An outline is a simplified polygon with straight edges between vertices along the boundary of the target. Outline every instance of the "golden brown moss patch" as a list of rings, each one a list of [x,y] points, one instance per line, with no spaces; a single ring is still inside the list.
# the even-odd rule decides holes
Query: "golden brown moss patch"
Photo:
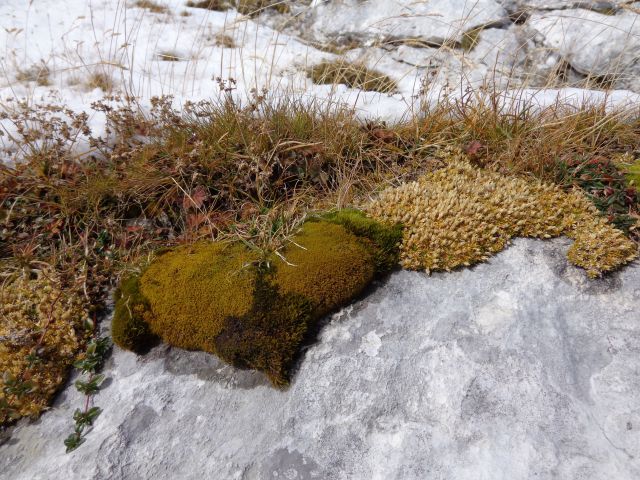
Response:
[[[354,209],[344,209],[326,214],[322,217],[323,220],[340,225],[356,236],[362,242],[369,246],[374,255],[374,261],[376,273],[384,273],[393,269],[397,266],[399,259],[399,252],[398,247],[402,238],[402,226],[399,224],[382,224],[372,218],[367,216],[364,212]]]
[[[396,227],[381,226],[356,211],[343,214],[333,214],[330,220],[319,218],[306,223],[282,252],[264,257],[240,243],[202,243],[177,248],[158,257],[138,280],[136,276],[122,283],[118,294],[113,324],[114,342],[125,348],[137,351],[148,332],[156,335],[168,343],[183,348],[213,352],[232,365],[264,371],[275,385],[287,384],[291,366],[308,331],[322,316],[344,305],[362,292],[377,273],[381,273],[396,253],[401,231]],[[353,225],[349,228],[342,225],[348,217]],[[143,328],[148,323],[149,332]]]
[[[223,360],[237,367],[254,369],[264,372],[274,385],[280,386],[288,384],[290,367],[309,327],[314,318],[314,308],[311,302],[301,295],[282,293],[273,280],[273,270],[262,264],[255,272],[253,307],[242,317],[225,317],[219,334],[215,338],[215,351]]]
[[[57,274],[49,268],[34,273],[29,271],[21,272],[15,279],[0,288],[0,424],[25,416],[36,416],[47,407],[53,395],[65,380],[70,367],[83,344],[83,323],[87,318],[87,312],[81,296],[74,289],[63,288]]]
[[[425,175],[416,181],[386,190],[368,207],[372,217],[385,222],[401,222],[405,227],[401,251],[401,265],[409,269],[447,270],[485,260],[491,255],[503,249],[511,238],[517,236],[545,238],[565,235],[576,240],[567,254],[571,262],[586,269],[589,276],[595,277],[624,264],[637,257],[637,246],[606,221],[584,195],[577,191],[566,193],[558,187],[527,178],[509,177],[490,171],[478,169],[459,159],[453,158],[446,168]]]

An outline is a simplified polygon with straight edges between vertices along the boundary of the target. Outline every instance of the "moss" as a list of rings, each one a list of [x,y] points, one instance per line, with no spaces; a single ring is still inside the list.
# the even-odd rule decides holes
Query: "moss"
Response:
[[[293,239],[292,243],[283,254],[286,262],[277,257],[271,261],[276,267],[275,280],[281,291],[286,294],[298,294],[311,301],[314,306],[314,316],[321,316],[344,305],[362,292],[375,275],[374,254],[373,248],[366,246],[354,235],[342,226],[326,222],[307,222]]]
[[[203,243],[190,246],[179,247],[162,255],[150,265],[142,276],[140,291],[147,298],[153,313],[149,320],[151,331],[169,344],[189,350],[200,350],[215,352],[214,338],[220,333],[225,317],[243,317],[252,307],[255,272],[253,266],[259,259],[258,254],[249,250],[243,244],[215,243]]]
[[[36,417],[47,408],[55,393],[63,384],[67,377],[68,371],[82,347],[86,338],[84,323],[89,316],[80,289],[63,285],[58,275],[53,269],[47,267],[34,274],[26,270],[18,273],[11,281],[0,286],[0,382],[0,426],[24,416]]]
[[[377,274],[385,273],[393,269],[399,263],[399,248],[402,238],[402,225],[398,223],[396,224],[385,224],[368,217],[364,212],[354,209],[345,209],[327,214],[321,217],[327,221],[341,225],[361,240],[365,240],[372,243],[374,255],[374,263]]]
[[[636,189],[640,189],[640,158],[628,166],[626,170],[626,178],[630,185],[636,188]]]
[[[357,88],[366,91],[374,91],[382,93],[392,93],[398,90],[396,82],[382,73],[370,69],[364,65],[359,63],[350,63],[343,60],[336,60],[334,61],[324,61],[310,68],[307,73],[314,83],[319,84],[344,84],[352,88]]]
[[[344,305],[362,292],[376,275],[394,256],[391,231],[398,233],[396,227],[376,227],[373,221],[354,211],[333,214],[330,219],[318,219],[305,223],[285,250],[264,258],[241,243],[203,243],[175,248],[159,256],[140,277],[127,280],[120,287],[113,327],[114,341],[126,348],[138,350],[137,342],[145,339],[137,334],[151,332],[169,344],[183,348],[214,353],[235,366],[259,370],[265,373],[275,386],[288,383],[290,369],[306,336],[322,316]],[[125,298],[130,298],[136,307],[132,313],[125,306]],[[140,322],[148,323],[148,330],[138,328]],[[126,331],[119,323],[132,326]],[[379,266],[374,260],[379,257]]]
[[[151,322],[151,314],[148,301],[140,292],[140,276],[132,276],[121,283],[115,294],[115,306],[111,332],[114,342],[122,348],[140,353],[144,353],[157,342],[157,337],[151,333],[149,326]]]
[[[570,261],[586,270],[589,276],[596,277],[627,263],[637,257],[637,246],[599,214],[595,206],[578,190],[566,194],[560,187],[525,178],[503,176],[498,173],[475,168],[458,157],[450,157],[448,166],[397,188],[387,189],[369,208],[371,215],[379,221],[402,222],[405,227],[401,249],[401,265],[409,269],[448,270],[485,260],[491,255],[503,249],[512,237],[519,236],[545,238],[565,235],[576,240],[567,255]]]
[[[480,34],[485,27],[484,26],[480,26],[471,29],[463,33],[460,43],[460,48],[467,52],[472,51],[478,43],[480,38]]]
[[[241,317],[228,317],[224,319],[220,332],[215,339],[216,353],[224,360],[237,367],[254,369],[264,372],[274,385],[279,386],[286,385],[289,381],[290,369],[309,326],[314,317],[312,304],[302,295],[290,294],[282,294],[274,283],[272,271],[265,268],[257,272],[254,287],[254,302],[249,312]]]

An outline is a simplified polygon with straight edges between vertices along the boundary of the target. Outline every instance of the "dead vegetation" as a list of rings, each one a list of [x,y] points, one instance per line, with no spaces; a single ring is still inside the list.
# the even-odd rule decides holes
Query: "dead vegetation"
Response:
[[[89,74],[89,75],[85,82],[86,88],[90,90],[97,88],[101,90],[106,93],[110,93],[114,87],[114,83],[112,78],[109,74],[101,70],[97,70]]]
[[[50,71],[48,67],[43,63],[39,64],[35,64],[28,68],[23,70],[19,68],[17,70],[16,77],[16,81],[21,82],[34,82],[40,86],[48,86],[51,84],[50,79]]]
[[[373,91],[383,93],[393,93],[397,91],[397,86],[396,82],[383,73],[371,69],[361,63],[352,63],[342,59],[331,61],[324,61],[308,69],[308,75],[315,84],[344,84],[352,88],[358,88],[365,91]]]
[[[227,34],[220,32],[215,37],[215,42],[216,46],[219,46],[225,48],[236,48],[237,45],[233,37]]]
[[[186,7],[207,9],[214,11],[225,11],[233,8],[237,9],[239,13],[250,16],[255,16],[267,9],[273,9],[279,13],[287,13],[289,10],[286,0],[201,0],[193,1],[191,0],[186,3]]]
[[[153,13],[164,14],[169,12],[169,9],[165,6],[157,3],[151,0],[137,0],[134,5],[136,7],[146,9]]]
[[[162,61],[175,62],[177,62],[182,60],[179,55],[175,52],[171,51],[165,51],[157,54],[158,59]]]

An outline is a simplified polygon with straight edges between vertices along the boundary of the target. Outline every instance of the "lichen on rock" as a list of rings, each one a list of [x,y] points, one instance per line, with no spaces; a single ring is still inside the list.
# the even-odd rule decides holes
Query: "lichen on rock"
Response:
[[[239,242],[210,242],[178,247],[159,255],[140,276],[127,279],[122,283],[117,296],[112,330],[115,343],[126,349],[137,351],[144,350],[154,335],[172,345],[191,350],[201,350],[216,354],[235,366],[263,371],[276,386],[288,383],[291,368],[307,334],[322,316],[346,304],[363,291],[376,275],[388,270],[394,264],[401,235],[400,227],[382,225],[355,211],[350,211],[312,219],[304,224],[285,249],[280,252],[263,255]]]
[[[588,199],[579,191],[564,192],[560,187],[543,183],[534,179],[503,175],[496,172],[476,168],[463,160],[461,156],[451,155],[445,168],[426,174],[416,181],[383,191],[379,198],[369,205],[368,211],[373,218],[385,222],[401,222],[405,227],[401,250],[401,263],[404,268],[446,271],[485,260],[505,247],[511,238],[516,236],[546,238],[565,235],[575,240],[568,254],[569,261],[585,269],[590,277],[597,277],[636,258],[638,253],[636,244],[606,221]]]

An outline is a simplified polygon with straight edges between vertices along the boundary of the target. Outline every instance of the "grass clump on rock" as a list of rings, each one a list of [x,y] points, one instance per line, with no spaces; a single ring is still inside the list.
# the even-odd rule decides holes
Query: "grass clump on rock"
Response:
[[[344,84],[351,88],[357,88],[366,91],[374,91],[382,93],[393,93],[398,90],[396,82],[383,73],[370,69],[366,65],[359,63],[351,63],[340,59],[332,61],[324,61],[308,69],[308,75],[315,84]]]
[[[448,270],[482,261],[505,247],[511,238],[516,236],[546,238],[565,235],[575,240],[568,253],[571,262],[585,269],[590,277],[596,277],[627,263],[638,256],[637,245],[607,221],[581,191],[575,190],[567,193],[559,187],[528,178],[508,176],[474,167],[459,158],[451,158],[445,168],[427,174],[415,181],[384,191],[379,198],[370,205],[369,211],[373,218],[387,222],[401,222],[405,228],[401,251],[401,264],[408,269]]]
[[[400,240],[398,227],[386,227],[366,219],[363,215],[352,211],[344,215],[336,214],[329,220],[319,218],[306,222],[281,253],[264,255],[240,242],[210,242],[178,247],[159,256],[140,277],[125,281],[121,287],[121,293],[117,301],[113,324],[113,332],[143,332],[143,336],[114,334],[114,341],[124,348],[140,351],[139,338],[144,347],[147,333],[156,335],[169,344],[191,350],[201,350],[216,354],[235,366],[263,371],[276,386],[288,383],[290,370],[306,335],[322,316],[344,305],[362,292],[378,273],[389,264],[394,253],[391,239]],[[351,218],[353,223],[359,222],[362,232],[341,225],[345,218]],[[127,298],[133,298],[134,310],[124,306]],[[141,324],[148,324],[148,332]]]

